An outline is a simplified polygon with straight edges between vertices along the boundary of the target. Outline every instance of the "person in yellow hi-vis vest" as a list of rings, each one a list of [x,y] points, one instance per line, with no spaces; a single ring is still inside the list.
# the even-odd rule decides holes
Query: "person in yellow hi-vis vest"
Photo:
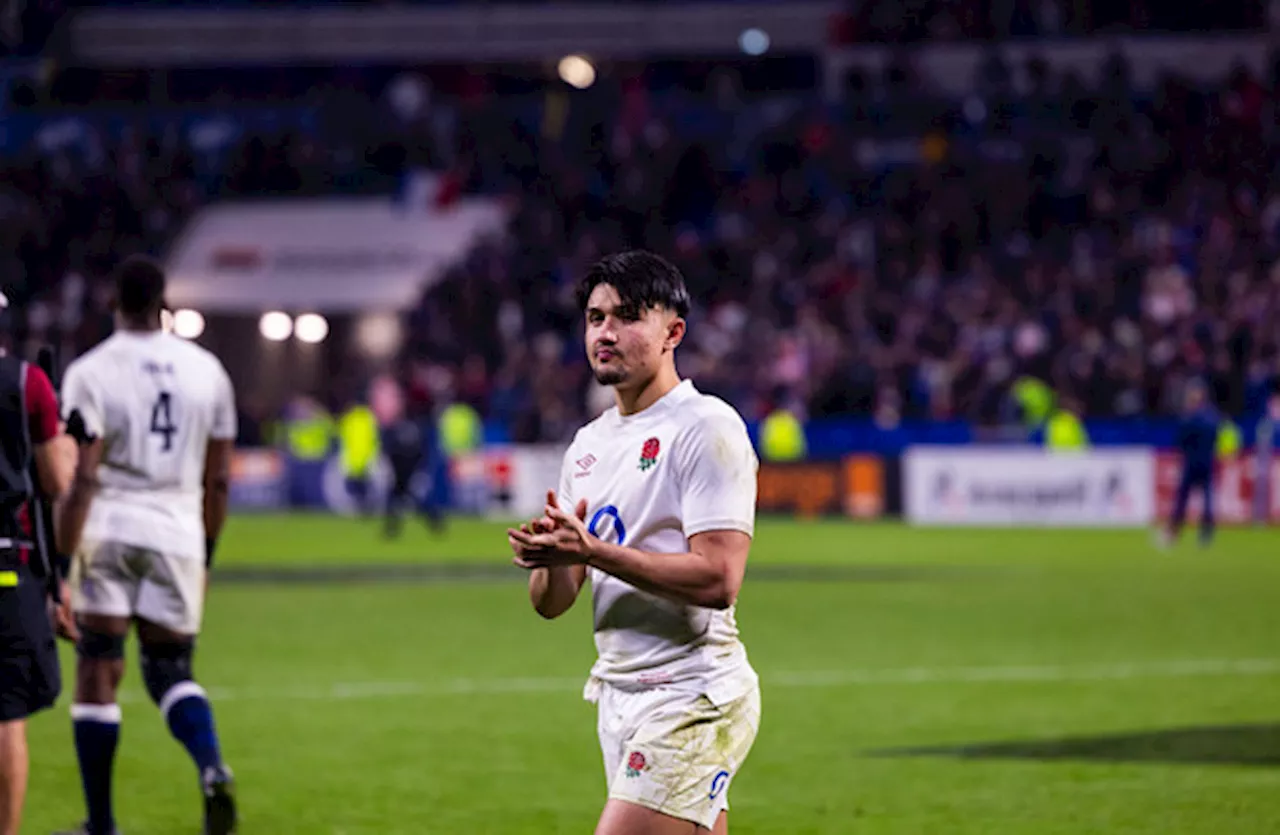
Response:
[[[323,506],[322,473],[333,445],[334,425],[331,415],[319,401],[309,396],[301,395],[290,400],[281,423],[282,438],[288,457],[289,489],[289,502],[293,507]]]
[[[354,497],[361,515],[370,516],[374,510],[371,480],[372,470],[379,453],[379,435],[377,419],[371,408],[362,402],[347,408],[339,420],[338,430],[340,461],[348,493]]]
[[[454,402],[443,409],[439,417],[440,445],[444,454],[450,458],[475,450],[480,446],[483,438],[483,428],[481,420],[475,409],[465,402]]]
[[[297,460],[312,462],[321,461],[328,455],[332,445],[334,427],[332,418],[328,411],[315,399],[300,395],[290,403],[284,423],[285,439],[289,454]]]
[[[761,423],[759,440],[762,457],[769,462],[792,462],[804,459],[807,454],[807,444],[802,423],[793,412],[785,408],[778,408],[767,415]]]
[[[1020,409],[1024,425],[1029,431],[1033,431],[1045,425],[1054,412],[1055,397],[1051,388],[1040,379],[1027,375],[1018,379],[1013,387],[1013,396]]]
[[[1048,451],[1058,453],[1083,452],[1089,448],[1090,442],[1088,434],[1080,415],[1080,403],[1072,397],[1064,397],[1060,407],[1051,414],[1045,424],[1045,447]]]
[[[1242,446],[1242,437],[1241,432],[1237,425],[1230,419],[1224,419],[1219,428],[1215,445],[1215,454],[1218,459],[1232,459],[1240,453]]]
[[[465,504],[462,496],[454,496],[453,470],[456,459],[479,449],[483,442],[483,423],[475,408],[464,402],[456,401],[442,409],[437,419],[437,444],[442,460],[436,483],[441,494],[440,501],[442,506]]]

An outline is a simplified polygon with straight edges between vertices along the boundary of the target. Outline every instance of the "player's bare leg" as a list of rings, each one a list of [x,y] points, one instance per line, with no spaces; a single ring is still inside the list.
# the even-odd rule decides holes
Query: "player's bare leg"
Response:
[[[236,831],[237,817],[232,774],[223,761],[212,712],[206,693],[194,680],[192,665],[195,636],[176,632],[164,626],[139,618],[137,624],[144,679],[149,694],[160,709],[173,736],[186,748],[198,770],[205,808],[204,835],[227,835]]]
[[[26,735],[26,719],[0,722],[0,835],[18,835],[22,811],[27,787],[29,762]]]
[[[713,830],[709,830],[690,821],[676,818],[624,800],[610,799],[606,804],[595,831],[595,835],[707,835],[728,835],[728,812],[720,812]]]

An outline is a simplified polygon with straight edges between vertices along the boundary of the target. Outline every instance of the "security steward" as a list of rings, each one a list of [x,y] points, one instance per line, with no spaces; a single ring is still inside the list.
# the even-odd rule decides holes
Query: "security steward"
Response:
[[[46,533],[36,528],[34,500],[54,501],[68,491],[74,474],[78,448],[60,424],[57,400],[50,378],[39,368],[7,354],[0,354],[0,835],[18,835],[27,786],[28,766],[26,718],[53,705],[60,692],[61,680],[53,630],[72,640],[76,634],[66,593],[61,594],[61,604],[52,607],[50,573],[57,567],[39,564],[54,550],[36,539]],[[0,293],[0,309],[8,305]]]

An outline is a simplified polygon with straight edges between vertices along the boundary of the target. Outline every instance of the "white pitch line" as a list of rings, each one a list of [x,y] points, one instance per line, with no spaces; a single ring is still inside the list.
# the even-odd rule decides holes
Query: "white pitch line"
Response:
[[[1160,662],[1125,662],[1105,664],[1069,665],[945,667],[923,667],[875,670],[853,670],[810,673],[785,673],[766,678],[765,683],[777,686],[810,687],[832,687],[856,685],[993,682],[1062,682],[1217,676],[1260,676],[1280,673],[1280,659],[1201,659]]]
[[[888,685],[1038,682],[1042,683],[1213,677],[1243,677],[1280,675],[1280,659],[1259,658],[1255,659],[1205,659],[1072,665],[923,667],[836,670],[804,672],[783,672],[761,675],[764,688],[827,688]],[[499,695],[581,691],[586,676],[571,678],[497,678],[410,682],[378,681],[337,683],[303,688],[209,688],[209,697],[216,702],[234,701],[365,700],[404,697],[436,698],[463,695]],[[121,693],[121,703],[144,701],[139,693]]]

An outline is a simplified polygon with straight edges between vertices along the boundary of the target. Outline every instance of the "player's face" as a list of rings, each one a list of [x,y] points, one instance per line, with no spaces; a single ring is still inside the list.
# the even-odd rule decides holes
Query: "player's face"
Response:
[[[661,309],[631,309],[623,304],[615,288],[605,283],[595,287],[587,302],[585,341],[588,358],[597,381],[603,385],[616,386],[631,384],[642,385],[656,374],[665,353],[674,348],[683,333],[683,322],[668,311]]]

